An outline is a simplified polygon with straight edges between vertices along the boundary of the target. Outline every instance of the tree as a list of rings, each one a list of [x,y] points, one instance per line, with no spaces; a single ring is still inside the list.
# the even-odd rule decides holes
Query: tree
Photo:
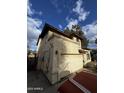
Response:
[[[97,39],[96,37],[95,44],[97,44]]]
[[[68,27],[64,30],[65,35],[66,34],[69,35],[71,31],[70,31]]]
[[[87,48],[89,41],[85,36],[83,31],[81,29],[80,25],[72,25],[72,28],[70,30],[68,27],[64,30],[64,34],[65,33],[69,35],[70,33],[74,33],[79,36],[83,38],[83,40],[81,40],[81,44],[82,48]]]
[[[83,35],[83,40],[81,41],[82,45],[82,48],[87,48],[88,44],[89,44],[89,40],[84,36]]]

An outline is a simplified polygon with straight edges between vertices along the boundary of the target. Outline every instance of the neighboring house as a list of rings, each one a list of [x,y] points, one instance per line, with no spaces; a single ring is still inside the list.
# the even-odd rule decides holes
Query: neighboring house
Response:
[[[27,56],[30,58],[34,58],[35,56],[35,54],[33,53],[31,53]]]
[[[88,53],[87,50],[81,49],[81,40],[84,38],[82,38],[77,35],[73,33],[72,33],[69,35],[68,35],[57,29],[48,24],[45,24],[44,28],[43,28],[42,32],[39,36],[37,44],[38,48],[37,47],[37,52],[38,60],[37,69],[42,70],[47,77],[49,81],[53,84],[59,81],[64,77],[70,74],[78,71],[83,69],[83,61],[91,60],[89,51]],[[88,58],[85,58],[85,54],[87,56],[86,52],[87,53],[89,54]]]
[[[91,62],[91,57],[90,53],[91,55],[90,50],[85,50],[87,49],[83,50],[86,52],[84,53],[83,54],[83,59],[84,65],[90,62]]]
[[[28,50],[27,53],[27,69],[28,71],[33,70],[37,69],[36,68],[37,62],[37,56],[36,58],[37,53],[34,51],[32,51]]]

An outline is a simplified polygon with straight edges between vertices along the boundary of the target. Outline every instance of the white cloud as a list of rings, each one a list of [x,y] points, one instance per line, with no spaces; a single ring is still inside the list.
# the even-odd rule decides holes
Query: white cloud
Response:
[[[82,27],[82,30],[87,38],[90,40],[89,46],[93,46],[91,45],[95,46],[96,44],[95,45],[95,40],[97,37],[97,24],[95,20],[93,23],[86,25]]]
[[[55,7],[58,13],[61,13],[62,11],[60,7],[59,9],[58,1],[60,0],[50,0],[51,4]]]
[[[41,11],[37,14],[42,15],[42,12]]]
[[[67,16],[66,19],[67,23],[68,21],[67,28],[68,26],[70,30],[72,27],[72,25],[76,25],[81,21],[85,21],[90,12],[89,11],[85,11],[85,9],[81,6],[83,5],[83,1],[82,0],[78,0],[76,3],[76,8],[75,6],[72,10],[75,14],[76,12],[76,14],[78,18],[76,19],[74,19],[70,18],[70,20]]]
[[[56,8],[58,8],[58,0],[50,0],[51,2],[55,7]]]
[[[41,31],[40,27],[42,24],[42,20],[41,20],[34,18],[30,17],[35,13],[39,13],[37,12],[36,12],[31,8],[32,4],[28,1],[27,12],[28,13],[27,20],[27,45],[28,45],[30,49],[35,50],[36,48],[36,43],[39,35]],[[41,14],[42,14],[42,12],[38,12]]]
[[[86,19],[90,12],[88,11],[84,11],[86,10],[82,7],[83,1],[82,0],[78,0],[76,3],[76,7],[75,8],[74,7],[72,11],[76,13],[78,15],[78,19],[79,21],[83,21],[86,20]]]
[[[36,46],[36,42],[40,33],[41,32],[40,27],[42,23],[43,22],[37,19],[34,19],[30,17],[28,17],[27,20],[27,37],[28,45],[31,49],[35,47]]]
[[[30,16],[34,14],[34,10],[32,8],[31,10],[32,4],[28,1],[30,0],[28,0],[27,5],[27,14]]]
[[[62,25],[60,24],[58,25],[60,29],[62,29]]]
[[[69,20],[68,18],[67,22],[68,20],[68,25],[67,26],[70,30],[72,27],[72,25],[77,25],[78,24],[78,20],[76,19],[71,19]]]
[[[94,22],[93,22],[90,24],[88,24],[82,27],[82,32],[83,30],[84,34],[89,40],[88,48],[96,48],[97,46],[95,42],[95,41],[97,37],[97,24],[95,20]]]
[[[28,0],[27,5],[27,14],[28,16],[32,16],[33,14],[37,14],[41,16],[42,14],[42,12],[40,12],[42,11],[38,12],[33,9],[32,8],[32,4],[28,1],[30,0]]]

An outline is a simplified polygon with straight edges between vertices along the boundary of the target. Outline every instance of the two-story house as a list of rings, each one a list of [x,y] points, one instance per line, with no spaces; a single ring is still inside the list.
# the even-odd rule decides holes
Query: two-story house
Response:
[[[38,48],[37,46],[38,56],[38,60],[37,69],[42,70],[47,77],[49,81],[53,84],[60,80],[64,77],[70,74],[78,71],[82,69],[83,69],[83,63],[84,59],[86,59],[83,54],[85,54],[89,55],[87,59],[90,61],[91,60],[90,56],[90,52],[85,50],[81,49],[81,41],[83,38],[73,33],[72,33],[69,35],[66,34],[54,27],[46,23],[40,35],[39,36],[37,44]]]

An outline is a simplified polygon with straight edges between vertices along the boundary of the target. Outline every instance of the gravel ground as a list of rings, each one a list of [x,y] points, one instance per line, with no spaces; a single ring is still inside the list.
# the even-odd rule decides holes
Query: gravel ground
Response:
[[[57,87],[56,89],[55,85],[51,85],[47,79],[46,78],[41,71],[28,71],[27,74],[27,93],[57,93]]]

